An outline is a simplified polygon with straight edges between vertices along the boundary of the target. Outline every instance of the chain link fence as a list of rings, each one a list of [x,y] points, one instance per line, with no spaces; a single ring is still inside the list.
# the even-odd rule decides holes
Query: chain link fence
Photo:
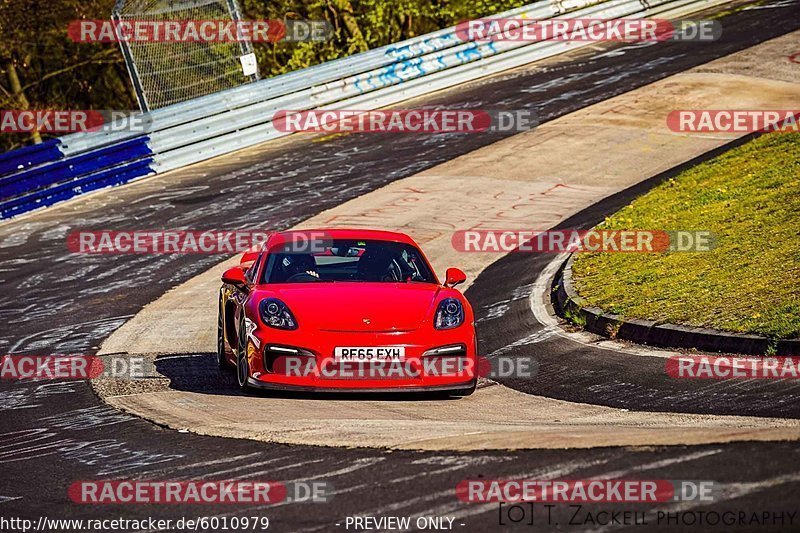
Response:
[[[121,47],[142,111],[148,111],[220,91],[258,80],[259,76],[251,43],[246,41],[208,41],[164,42],[120,38]],[[236,0],[118,0],[114,8],[112,18],[116,23],[145,21],[149,23],[196,20],[231,21],[241,20],[240,10]]]

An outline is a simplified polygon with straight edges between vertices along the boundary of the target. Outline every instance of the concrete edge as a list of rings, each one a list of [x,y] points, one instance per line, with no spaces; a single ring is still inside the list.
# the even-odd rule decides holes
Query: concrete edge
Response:
[[[765,355],[770,348],[774,347],[776,355],[786,356],[800,354],[800,339],[790,339],[776,340],[765,336],[730,332],[720,330],[632,318],[626,318],[592,306],[575,291],[572,276],[572,266],[574,257],[571,253],[565,262],[561,265],[553,282],[552,302],[557,314],[573,324],[593,333],[612,339],[622,339],[646,345],[670,348],[696,349],[700,351],[730,353],[753,355]]]

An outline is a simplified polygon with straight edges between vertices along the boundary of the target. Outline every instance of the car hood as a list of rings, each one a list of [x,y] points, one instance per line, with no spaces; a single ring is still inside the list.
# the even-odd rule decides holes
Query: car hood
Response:
[[[357,332],[408,331],[419,328],[423,323],[432,321],[436,301],[441,287],[435,284],[419,283],[323,282],[319,283],[285,284],[268,291],[281,300],[290,308],[302,330],[308,327],[320,330]]]

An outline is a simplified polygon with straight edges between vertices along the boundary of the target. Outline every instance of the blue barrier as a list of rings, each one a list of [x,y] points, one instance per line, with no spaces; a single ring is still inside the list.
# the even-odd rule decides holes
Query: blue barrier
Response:
[[[92,191],[107,187],[124,184],[138,178],[155,173],[151,166],[152,158],[147,158],[121,166],[111,167],[70,182],[62,184],[4,202],[0,202],[0,218],[8,218],[42,207],[46,207],[58,202]]]
[[[62,158],[63,154],[59,148],[61,141],[58,139],[51,139],[37,145],[27,146],[19,149],[4,153],[0,153],[0,177],[17,172],[45,163],[55,161]]]
[[[96,150],[70,158],[32,168],[0,179],[0,201],[9,199],[24,193],[31,193],[53,185],[68,182],[77,178],[105,168],[137,160],[143,157],[154,155],[147,144],[148,137],[140,137],[135,139]]]

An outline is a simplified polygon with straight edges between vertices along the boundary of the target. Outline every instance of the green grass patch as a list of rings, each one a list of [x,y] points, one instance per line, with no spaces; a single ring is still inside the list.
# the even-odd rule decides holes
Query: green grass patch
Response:
[[[652,190],[604,221],[600,229],[707,230],[715,233],[719,245],[711,252],[679,253],[578,253],[572,269],[577,292],[592,305],[623,316],[765,335],[776,338],[800,338],[800,134],[768,134],[685,171]]]

